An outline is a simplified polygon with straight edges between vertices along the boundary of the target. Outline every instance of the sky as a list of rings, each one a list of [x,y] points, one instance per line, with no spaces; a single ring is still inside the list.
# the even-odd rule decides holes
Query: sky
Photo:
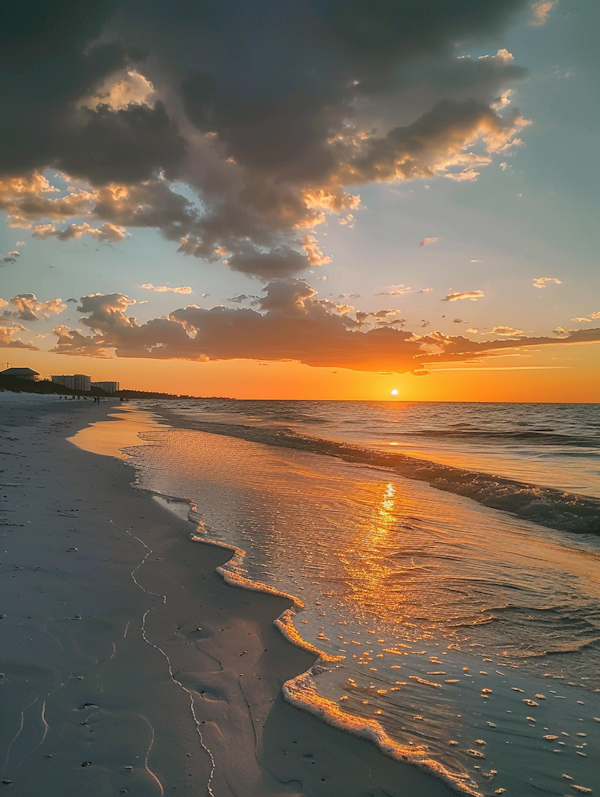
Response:
[[[5,365],[32,367],[42,374],[84,373],[128,388],[236,398],[600,402],[600,272],[598,268],[600,69],[595,33],[600,27],[600,5],[594,0],[420,0],[289,0],[144,0],[103,0],[90,6],[77,0],[25,1],[0,8],[0,357]]]

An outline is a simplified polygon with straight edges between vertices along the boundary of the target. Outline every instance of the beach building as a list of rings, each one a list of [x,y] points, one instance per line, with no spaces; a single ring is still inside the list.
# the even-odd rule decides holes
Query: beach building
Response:
[[[36,381],[39,376],[39,373],[32,369],[27,367],[10,367],[0,372],[0,376],[13,377],[24,379],[32,380]]]
[[[80,374],[75,374],[73,375],[52,375],[51,380],[52,382],[76,391],[87,392],[91,391],[91,376]]]
[[[96,388],[102,390],[107,393],[115,393],[119,391],[120,387],[120,383],[115,381],[99,381],[97,382],[91,382],[91,389]]]

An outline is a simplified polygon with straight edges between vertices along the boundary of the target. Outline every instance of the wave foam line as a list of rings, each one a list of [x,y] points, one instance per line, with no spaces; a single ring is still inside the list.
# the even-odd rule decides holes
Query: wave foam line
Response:
[[[364,718],[353,717],[343,711],[333,702],[319,695],[312,676],[325,670],[319,662],[333,663],[345,660],[345,656],[333,656],[321,650],[303,638],[294,625],[293,618],[304,606],[296,597],[261,582],[252,581],[240,574],[246,552],[233,544],[210,539],[201,534],[193,533],[189,535],[190,541],[210,545],[232,551],[232,556],[225,564],[215,569],[227,584],[251,591],[262,592],[290,600],[294,606],[285,610],[273,623],[288,642],[315,655],[318,659],[311,669],[288,681],[282,686],[282,697],[289,703],[300,709],[304,710],[333,727],[371,742],[385,755],[391,758],[417,767],[438,778],[456,793],[465,797],[483,797],[471,780],[467,783],[468,774],[454,775],[441,764],[428,756],[426,748],[403,745],[391,739],[378,722]],[[192,500],[164,494],[135,484],[138,489],[168,501],[188,504],[188,518],[198,529],[204,525]],[[167,654],[146,638],[145,631],[145,621],[150,609],[144,614],[142,632],[146,642],[160,651],[167,660],[171,677],[182,689],[192,695],[173,675]],[[210,796],[215,797],[210,787],[214,775],[215,761],[210,751],[204,744],[198,727],[202,747],[208,752],[213,765],[207,789]],[[135,578],[135,574],[151,553],[143,541],[126,531],[148,549],[145,557],[132,574],[133,581],[144,591]],[[225,565],[233,563],[235,570],[228,570]],[[198,725],[192,699],[192,713]],[[161,598],[166,604],[166,596],[156,596]]]
[[[333,702],[319,695],[312,675],[319,672],[318,664],[313,669],[285,682],[282,688],[283,698],[290,704],[304,710],[333,727],[373,743],[385,755],[395,760],[410,764],[434,776],[443,782],[457,794],[469,797],[483,797],[481,793],[467,775],[454,775],[441,764],[428,756],[427,748],[403,745],[391,739],[377,721],[353,716],[343,711]]]

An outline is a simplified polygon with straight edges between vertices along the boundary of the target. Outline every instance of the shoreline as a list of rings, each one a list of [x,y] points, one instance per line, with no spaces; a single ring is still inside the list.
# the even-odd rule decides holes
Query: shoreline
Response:
[[[3,498],[2,529],[7,544],[2,560],[0,641],[10,656],[2,656],[0,694],[6,721],[0,737],[0,763],[8,757],[0,779],[10,780],[11,794],[101,795],[212,794],[216,797],[272,794],[313,795],[447,795],[453,793],[440,781],[415,767],[391,760],[369,743],[320,722],[281,699],[282,684],[313,667],[315,656],[287,642],[272,622],[290,606],[290,599],[228,586],[215,570],[230,558],[230,550],[189,544],[189,526],[131,485],[131,468],[121,461],[80,450],[64,439],[87,424],[105,419],[115,406],[21,401],[2,401]]]

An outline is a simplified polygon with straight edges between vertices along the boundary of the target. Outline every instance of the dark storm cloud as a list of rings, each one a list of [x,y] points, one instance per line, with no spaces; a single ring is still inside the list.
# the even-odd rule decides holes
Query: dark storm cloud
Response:
[[[232,0],[111,0],[90,4],[74,0],[25,0],[0,7],[0,181],[0,205],[10,213],[14,226],[44,226],[50,220],[96,220],[122,227],[154,227],[189,256],[226,261],[231,269],[266,279],[285,277],[328,260],[306,234],[329,213],[348,212],[361,202],[344,189],[370,182],[429,178],[462,167],[460,179],[473,179],[493,153],[509,145],[524,122],[517,114],[498,113],[508,101],[503,90],[525,75],[504,49],[487,59],[455,59],[455,42],[482,42],[498,35],[526,4],[524,0],[421,0],[370,0],[295,0],[291,2]],[[49,166],[90,184],[66,197],[54,197],[35,174]],[[378,133],[368,128],[372,117],[378,117]],[[475,155],[470,148],[479,142],[486,152]],[[57,230],[49,233],[60,239],[72,237]],[[10,179],[25,180],[29,191]]]
[[[128,58],[125,48],[117,41],[93,45],[116,8],[116,2],[102,1],[90,4],[75,0],[23,0],[0,4],[0,173],[11,175],[50,165],[64,150],[64,140],[69,134],[65,127],[71,105],[102,79],[126,64]]]
[[[94,185],[115,182],[134,183],[150,179],[158,169],[163,169],[168,180],[179,176],[186,147],[184,138],[180,135],[177,125],[169,118],[162,103],[158,101],[153,108],[143,105],[132,105],[127,108],[113,111],[102,105],[95,111],[83,108],[84,123],[74,133],[65,152],[58,158],[56,165],[70,175],[88,178]]]

